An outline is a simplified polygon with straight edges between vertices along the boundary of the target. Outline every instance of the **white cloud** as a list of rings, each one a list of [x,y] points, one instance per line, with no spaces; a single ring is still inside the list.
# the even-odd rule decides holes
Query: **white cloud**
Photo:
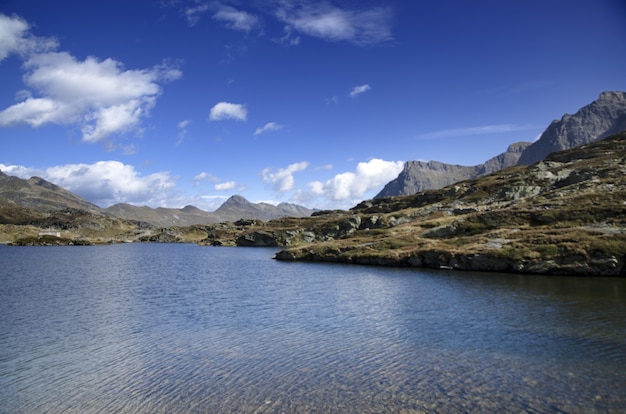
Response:
[[[295,182],[293,174],[304,170],[309,166],[308,162],[304,162],[294,163],[283,169],[276,170],[269,168],[265,168],[262,172],[262,178],[265,183],[271,184],[274,190],[283,193],[292,190]]]
[[[438,139],[454,137],[467,136],[482,135],[498,133],[505,133],[526,130],[530,129],[531,127],[525,125],[505,124],[495,124],[493,125],[489,125],[474,127],[461,128],[441,130],[418,135],[417,138],[426,139]]]
[[[56,39],[50,38],[35,37],[29,33],[30,27],[26,21],[17,16],[9,17],[0,13],[0,62],[12,53],[16,53],[22,56],[26,56],[30,54],[55,49],[58,45]]]
[[[360,94],[364,93],[370,90],[371,88],[369,84],[366,84],[362,85],[353,87],[350,93],[350,97],[354,98],[355,97]]]
[[[387,161],[379,159],[373,159],[367,162],[359,162],[355,172],[346,172],[338,174],[331,179],[324,182],[316,181],[308,183],[310,192],[334,201],[341,201],[348,200],[351,202],[361,201],[367,192],[378,189],[388,182],[396,178],[403,168],[404,163],[401,161]]]
[[[337,7],[326,1],[321,2],[307,1],[282,2],[280,7],[276,10],[276,17],[301,33],[331,41],[345,41],[361,45],[367,45],[381,43],[392,39],[390,24],[392,14],[389,8],[380,7],[363,10],[348,10]]]
[[[205,172],[201,172],[201,173],[197,175],[194,177],[194,181],[219,181],[219,179],[213,175],[209,173]]]
[[[240,104],[236,104],[225,102],[220,102],[211,108],[209,115],[209,120],[213,121],[220,120],[233,119],[235,120],[246,121],[247,117],[247,110],[245,106]]]
[[[295,33],[295,30],[290,26],[288,25],[284,27],[284,32],[285,34],[281,37],[273,40],[278,43],[293,46],[300,45],[301,37]]]
[[[183,141],[187,134],[187,128],[191,121],[187,120],[183,120],[178,123],[178,128],[179,130],[178,135],[178,139],[176,143],[176,145],[180,145]]]
[[[194,185],[195,187],[199,187],[204,182],[218,182],[219,178],[209,173],[205,172],[201,172],[200,174],[196,175],[193,179]]]
[[[209,10],[209,4],[201,4],[199,5],[185,8],[183,11],[184,14],[187,19],[189,26],[195,26],[199,20],[201,15]]]
[[[36,38],[27,33],[28,25],[18,18],[8,19],[0,14],[0,34],[7,34],[7,39],[0,35],[0,56],[16,51],[25,59],[23,67],[26,71],[23,77],[25,83],[30,89],[17,92],[21,101],[0,111],[0,127],[22,124],[38,127],[50,123],[69,125],[78,124],[81,128],[83,141],[98,142],[112,135],[138,130],[142,120],[147,117],[161,92],[161,83],[180,78],[182,74],[176,66],[166,62],[148,69],[138,70],[126,70],[121,62],[110,59],[100,60],[95,57],[88,57],[81,62],[67,52],[42,51],[51,49],[57,44],[50,40]]]
[[[232,7],[223,5],[218,7],[218,11],[213,15],[213,19],[226,22],[227,25],[230,29],[249,32],[254,28],[259,25],[259,21],[257,17],[247,12],[238,10]]]
[[[93,164],[69,164],[51,167],[44,169],[35,169],[22,166],[0,164],[0,169],[7,174],[25,178],[33,176],[38,176],[64,188],[101,207],[107,207],[113,204],[122,202],[137,205],[147,205],[154,206],[167,205],[176,196],[171,192],[175,185],[175,178],[166,171],[154,173],[146,176],[141,176],[133,166],[116,161],[100,161]]]
[[[216,191],[223,191],[230,190],[236,187],[237,183],[234,181],[229,181],[227,182],[226,182],[218,184],[215,185],[214,188]]]
[[[274,122],[270,122],[268,123],[267,123],[262,127],[256,129],[254,133],[255,136],[267,132],[273,131],[277,131],[283,128],[285,126],[276,123]]]

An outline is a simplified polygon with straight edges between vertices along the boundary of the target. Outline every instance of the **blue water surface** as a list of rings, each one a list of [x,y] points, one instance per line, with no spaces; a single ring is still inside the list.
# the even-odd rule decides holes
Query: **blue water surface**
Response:
[[[254,248],[202,247],[190,244],[124,244],[103,246],[43,247],[0,247],[0,413],[46,413],[329,412],[623,412],[626,406],[626,283],[625,279],[551,277],[385,268],[311,263],[286,263],[272,260],[274,249]]]

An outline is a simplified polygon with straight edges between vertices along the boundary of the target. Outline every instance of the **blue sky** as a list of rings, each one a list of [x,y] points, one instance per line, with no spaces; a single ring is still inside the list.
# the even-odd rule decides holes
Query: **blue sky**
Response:
[[[472,166],[502,152],[514,141],[534,141],[550,122],[593,101],[604,90],[626,90],[626,5],[620,0],[438,1],[347,1],[277,0],[254,1],[168,0],[105,0],[81,1],[0,0],[0,170],[19,177],[41,176],[103,207],[120,202],[152,206],[182,207],[191,204],[211,212],[234,193],[254,202],[291,202],[315,208],[348,208],[374,195],[399,173],[405,160],[432,160]]]

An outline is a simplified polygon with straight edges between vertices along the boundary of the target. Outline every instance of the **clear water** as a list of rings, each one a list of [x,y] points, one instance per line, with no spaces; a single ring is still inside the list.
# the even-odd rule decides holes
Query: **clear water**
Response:
[[[0,413],[143,413],[384,412],[626,412],[626,279],[537,277],[285,262],[271,260],[274,250],[167,244],[126,244],[94,247],[0,247]]]

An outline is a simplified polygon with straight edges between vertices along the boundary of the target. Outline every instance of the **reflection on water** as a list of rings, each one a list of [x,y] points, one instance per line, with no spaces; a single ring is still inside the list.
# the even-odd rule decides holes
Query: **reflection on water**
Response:
[[[216,248],[181,245],[135,244],[91,247],[0,248],[0,413],[77,412],[169,413],[178,412],[501,412],[621,412],[626,405],[626,283],[624,279],[557,278],[276,262],[270,259],[274,251],[264,249]]]

